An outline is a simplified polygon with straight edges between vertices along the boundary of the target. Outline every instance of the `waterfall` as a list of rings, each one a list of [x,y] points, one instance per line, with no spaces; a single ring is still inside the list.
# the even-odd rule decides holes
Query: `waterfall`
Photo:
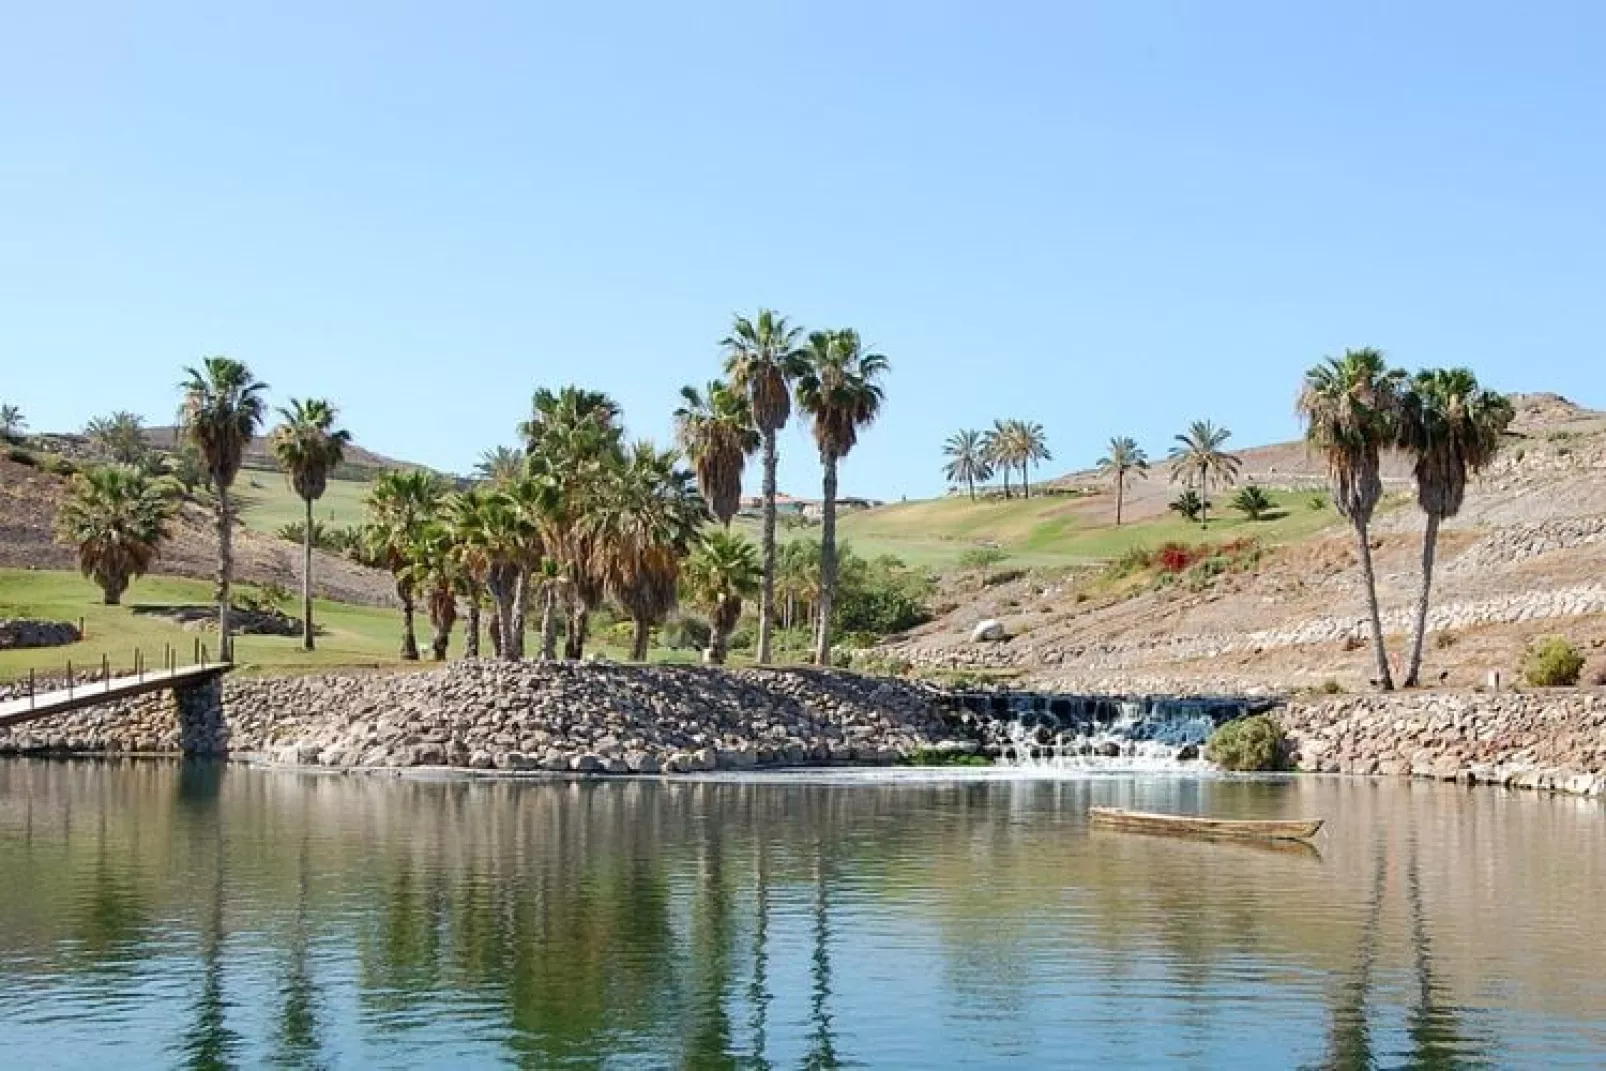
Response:
[[[1265,701],[1225,697],[1087,696],[1028,693],[966,693],[951,700],[979,730],[986,748],[997,755],[1000,764],[1023,769],[1152,769],[1185,768],[1200,761],[1203,746],[1218,724],[1268,707]]]

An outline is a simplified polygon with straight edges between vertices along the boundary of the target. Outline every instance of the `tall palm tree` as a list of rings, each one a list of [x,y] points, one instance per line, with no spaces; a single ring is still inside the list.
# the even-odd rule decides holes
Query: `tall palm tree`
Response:
[[[339,411],[323,399],[291,400],[290,407],[278,410],[283,422],[272,433],[271,447],[293,489],[304,502],[302,599],[303,605],[303,647],[309,651],[314,650],[314,633],[312,591],[312,573],[314,538],[313,503],[324,494],[330,474],[338,467],[351,440],[350,432],[333,427]]]
[[[473,475],[476,480],[498,486],[505,486],[519,478],[525,470],[525,456],[523,450],[516,447],[498,446],[482,452],[474,467]]]
[[[982,431],[965,429],[951,435],[944,444],[943,453],[949,459],[944,468],[945,478],[952,483],[965,485],[972,501],[976,498],[975,484],[990,479],[993,473],[993,465],[987,449],[986,438]]]
[[[367,500],[369,519],[365,529],[368,554],[371,558],[393,574],[403,613],[403,633],[400,658],[416,662],[419,657],[414,621],[418,574],[414,563],[427,528],[436,515],[445,490],[439,477],[425,470],[386,472],[376,479]]]
[[[69,492],[58,511],[55,524],[57,541],[77,551],[81,572],[101,587],[105,605],[117,605],[131,578],[144,575],[171,534],[169,523],[176,512],[176,505],[158,485],[132,466],[108,465],[83,471],[73,478]]]
[[[606,592],[606,578],[600,569],[604,560],[595,543],[596,526],[587,522],[615,468],[624,458],[620,407],[604,393],[567,386],[556,392],[541,388],[533,396],[531,418],[519,426],[525,439],[528,469],[542,500],[539,512],[543,545],[564,572],[563,591],[570,602],[564,655],[572,660],[582,658],[590,612],[600,605]]]
[[[744,600],[751,598],[761,588],[762,568],[757,551],[751,542],[737,533],[716,530],[707,533],[693,550],[685,565],[685,580],[688,593],[695,604],[707,613],[710,626],[710,643],[703,656],[705,663],[723,664],[728,656],[729,638],[739,621]]]
[[[1012,451],[1021,470],[1021,481],[1024,497],[1030,498],[1029,469],[1041,462],[1053,459],[1047,444],[1046,433],[1042,425],[1038,423],[1015,420],[1010,422],[1013,446]]]
[[[984,455],[989,465],[997,469],[1003,475],[1003,490],[1006,501],[1011,498],[1011,473],[1019,460],[1018,441],[1014,435],[1011,421],[996,419],[992,428],[983,433],[982,444]]]
[[[1212,481],[1223,487],[1235,483],[1241,462],[1237,456],[1222,450],[1231,435],[1229,429],[1216,427],[1211,421],[1194,421],[1185,432],[1176,436],[1177,445],[1170,451],[1171,478],[1174,482],[1180,480],[1188,487],[1198,490],[1202,501],[1201,521],[1202,527],[1208,527],[1209,492]]]
[[[763,308],[754,319],[736,316],[731,333],[721,343],[726,353],[725,370],[735,390],[746,394],[751,402],[754,421],[761,436],[763,467],[763,513],[761,537],[764,572],[760,601],[757,660],[761,665],[771,662],[775,608],[776,555],[777,433],[789,420],[791,404],[791,385],[801,371],[803,359],[799,346],[802,328],[790,325],[785,317]]]
[[[228,493],[238,473],[245,450],[265,420],[267,384],[257,380],[244,363],[222,356],[206,357],[199,368],[186,368],[186,379],[180,386],[183,393],[181,424],[184,437],[196,447],[204,463],[214,496],[219,552],[216,597],[218,605],[219,656],[222,661],[232,661],[233,647],[229,618],[233,566],[232,547],[232,506]]]
[[[1420,371],[1402,390],[1396,443],[1413,461],[1419,507],[1427,515],[1422,554],[1422,578],[1404,687],[1414,687],[1418,682],[1440,522],[1457,514],[1463,504],[1468,477],[1490,464],[1500,448],[1503,434],[1515,415],[1510,401],[1502,395],[1481,387],[1474,373],[1464,368]]]
[[[465,588],[466,572],[462,558],[456,553],[452,529],[440,520],[433,517],[424,524],[410,550],[409,559],[404,567],[407,577],[406,582],[412,591],[423,593],[428,618],[432,627],[431,653],[433,661],[444,661],[447,656],[451,633],[458,617],[457,597]]]
[[[658,450],[651,442],[636,442],[626,456],[612,466],[603,489],[585,523],[608,594],[628,613],[635,625],[631,660],[641,663],[647,659],[650,630],[675,608],[681,562],[708,515],[688,470],[678,468],[679,455],[674,450]]]
[[[1380,688],[1392,691],[1393,683],[1383,636],[1368,532],[1370,521],[1382,494],[1380,450],[1393,446],[1398,435],[1399,396],[1405,373],[1387,368],[1384,354],[1370,347],[1346,350],[1342,358],[1329,358],[1307,371],[1296,409],[1306,425],[1306,442],[1326,459],[1335,510],[1349,521],[1354,530]]]
[[[27,427],[27,422],[21,408],[13,404],[2,404],[0,408],[0,438],[10,440],[20,437]]]
[[[678,445],[692,463],[703,495],[714,516],[727,528],[740,506],[743,472],[747,459],[761,445],[761,435],[753,423],[751,402],[747,395],[733,389],[723,381],[714,380],[702,391],[689,385],[681,388],[682,405],[674,412]]]
[[[823,485],[821,553],[821,585],[819,619],[815,643],[815,662],[822,666],[830,665],[831,618],[833,597],[837,579],[836,508],[838,464],[855,446],[859,432],[875,422],[885,398],[881,380],[891,368],[886,356],[864,352],[858,333],[853,328],[810,333],[806,350],[806,365],[796,385],[798,407],[809,416],[824,472]]]
[[[1131,437],[1115,437],[1110,440],[1107,452],[1097,463],[1098,472],[1112,480],[1116,493],[1116,507],[1115,523],[1118,528],[1122,523],[1124,492],[1130,480],[1134,478],[1147,478],[1149,467],[1146,453]]]
[[[477,654],[478,589],[483,588],[491,597],[493,613],[489,632],[496,657],[515,661],[523,657],[523,607],[529,596],[528,581],[531,567],[539,561],[541,550],[540,534],[531,509],[541,493],[535,480],[525,477],[502,491],[472,489],[447,497],[441,513],[452,532],[453,544],[469,594],[469,640]]]

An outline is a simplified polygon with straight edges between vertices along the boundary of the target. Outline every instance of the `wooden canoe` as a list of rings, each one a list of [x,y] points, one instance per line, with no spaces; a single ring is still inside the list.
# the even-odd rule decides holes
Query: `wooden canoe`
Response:
[[[1089,809],[1090,819],[1096,824],[1108,827],[1143,832],[1241,839],[1293,841],[1303,841],[1314,837],[1323,824],[1323,820],[1238,820],[1216,819],[1197,816],[1141,812],[1111,807],[1094,806]]]

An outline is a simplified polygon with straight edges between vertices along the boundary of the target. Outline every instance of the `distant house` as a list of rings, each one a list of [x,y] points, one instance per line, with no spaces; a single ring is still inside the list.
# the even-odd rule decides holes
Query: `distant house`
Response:
[[[809,506],[818,506],[815,502],[784,494],[776,494],[776,508],[778,516],[804,516]],[[756,517],[762,515],[763,503],[762,496],[744,496],[741,502],[739,513],[744,516]]]

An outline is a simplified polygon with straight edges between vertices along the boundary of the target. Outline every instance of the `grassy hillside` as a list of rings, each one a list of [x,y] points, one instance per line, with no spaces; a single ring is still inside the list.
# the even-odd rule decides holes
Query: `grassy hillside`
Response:
[[[211,600],[212,587],[207,582],[151,575],[134,581],[121,607],[103,606],[97,586],[73,572],[0,569],[0,617],[31,617],[84,622],[86,639],[69,647],[0,651],[0,677],[14,677],[33,668],[41,672],[59,670],[70,657],[76,666],[96,665],[105,654],[115,667],[130,668],[136,646],[149,662],[160,662],[164,644],[173,644],[188,658],[197,635],[215,651],[216,634],[188,631],[168,619],[134,612],[136,607],[205,604]],[[242,663],[275,667],[307,667],[394,662],[400,635],[399,611],[320,601],[315,604],[315,618],[322,631],[317,652],[304,652],[295,637],[237,636],[237,659]]]
[[[241,505],[240,516],[247,528],[271,534],[287,523],[300,522],[304,514],[304,505],[283,476],[277,473],[247,470],[242,472],[235,486],[235,494]],[[365,515],[363,503],[372,486],[370,482],[351,480],[330,480],[324,496],[314,504],[314,517],[326,525],[340,527],[361,524]]]
[[[953,566],[967,549],[996,543],[1016,564],[1032,566],[1068,565],[1113,558],[1138,545],[1153,547],[1165,542],[1215,542],[1252,536],[1273,544],[1297,540],[1331,525],[1337,517],[1329,505],[1313,510],[1311,494],[1270,491],[1277,508],[1268,519],[1252,522],[1229,510],[1211,520],[1208,530],[1174,515],[1135,520],[1118,527],[1094,516],[1091,501],[1073,498],[1042,496],[1029,499],[973,501],[960,497],[896,504],[839,518],[839,533],[862,557],[894,553],[909,563],[941,568]],[[817,539],[818,527],[803,530]]]

